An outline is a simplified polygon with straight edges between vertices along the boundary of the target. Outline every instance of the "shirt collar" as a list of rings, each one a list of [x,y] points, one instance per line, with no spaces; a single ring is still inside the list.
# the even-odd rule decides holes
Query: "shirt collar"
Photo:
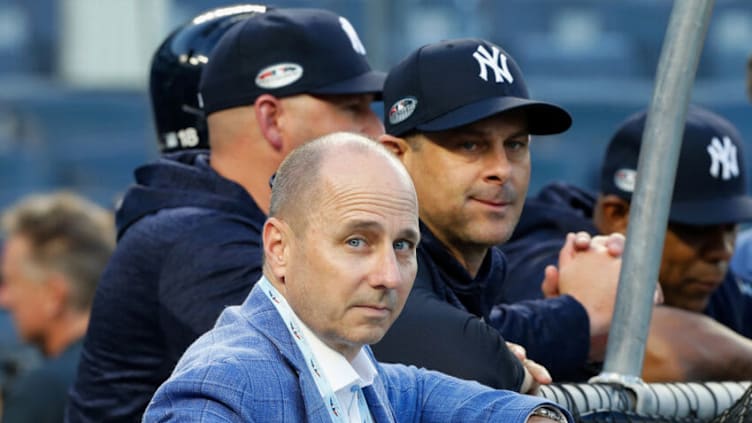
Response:
[[[325,378],[329,383],[332,391],[336,392],[346,388],[356,383],[362,388],[371,385],[377,374],[377,370],[365,350],[362,347],[351,363],[340,353],[334,350],[328,346],[316,336],[299,318],[293,311],[292,313],[299,325],[304,338],[308,343],[314,357],[323,371]]]
[[[430,230],[423,222],[419,220],[421,235],[421,241],[418,248],[425,250],[432,260],[433,265],[439,267],[448,277],[447,282],[451,285],[453,290],[457,292],[467,291],[472,292],[482,290],[487,283],[503,279],[506,269],[506,263],[498,250],[492,247],[488,251],[475,278],[471,277],[463,265],[451,254],[449,250]]]

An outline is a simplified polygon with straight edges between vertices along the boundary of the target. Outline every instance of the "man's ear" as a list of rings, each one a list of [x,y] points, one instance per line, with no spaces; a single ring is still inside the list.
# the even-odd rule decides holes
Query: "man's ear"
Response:
[[[72,295],[71,286],[65,275],[55,272],[50,273],[45,282],[46,286],[46,291],[45,300],[43,303],[44,313],[51,317],[56,317],[62,314],[67,307]]]
[[[629,217],[630,206],[629,202],[613,194],[601,195],[596,203],[596,208],[594,211],[594,222],[600,233],[607,234],[617,232],[622,234],[626,234]]]
[[[404,155],[410,147],[408,143],[405,139],[397,137],[388,134],[384,134],[378,137],[378,141],[398,158],[402,161],[404,160]]]
[[[267,94],[263,94],[256,99],[254,105],[255,116],[262,134],[272,148],[276,151],[281,151],[284,145],[281,129],[279,125],[279,120],[282,110],[282,102],[274,96]]]
[[[275,279],[283,283],[287,268],[288,258],[287,254],[289,250],[289,226],[281,220],[274,217],[269,217],[265,223],[263,229],[263,243],[265,263],[274,275]]]

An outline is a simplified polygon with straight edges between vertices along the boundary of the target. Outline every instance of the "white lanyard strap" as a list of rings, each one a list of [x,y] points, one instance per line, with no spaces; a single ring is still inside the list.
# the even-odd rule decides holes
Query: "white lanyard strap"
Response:
[[[339,402],[330,385],[321,371],[321,367],[315,358],[295,319],[292,311],[286,300],[264,276],[257,283],[275,307],[282,318],[292,338],[298,347],[314,380],[333,422],[337,423],[349,421],[343,413],[344,409],[340,407]],[[355,393],[358,401],[360,416],[363,423],[372,423],[372,419],[363,394],[359,387]]]

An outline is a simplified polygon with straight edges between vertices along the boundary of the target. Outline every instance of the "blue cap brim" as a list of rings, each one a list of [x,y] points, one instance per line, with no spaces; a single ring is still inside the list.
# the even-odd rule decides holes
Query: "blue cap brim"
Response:
[[[312,94],[338,95],[357,94],[374,94],[379,101],[381,99],[384,82],[386,78],[386,73],[378,71],[370,71],[350,79],[323,86],[318,88],[307,91]]]
[[[446,130],[469,124],[499,113],[514,110],[524,110],[527,116],[529,133],[533,135],[546,135],[562,133],[571,127],[572,119],[568,112],[554,104],[515,97],[488,98],[487,99],[461,107],[417,126],[416,129],[429,132]]]
[[[752,222],[752,197],[744,195],[745,196],[738,196],[715,199],[708,199],[698,202],[674,202],[671,207],[669,215],[669,221],[690,225],[713,225],[730,224],[748,222]]]

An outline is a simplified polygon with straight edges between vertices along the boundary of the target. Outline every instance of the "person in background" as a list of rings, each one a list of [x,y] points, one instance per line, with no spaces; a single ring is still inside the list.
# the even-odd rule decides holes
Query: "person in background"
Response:
[[[261,231],[269,206],[269,180],[285,156],[294,148],[318,136],[342,129],[377,137],[384,129],[370,105],[382,90],[384,73],[372,71],[357,33],[345,18],[321,9],[271,9],[241,6],[207,12],[176,31],[158,51],[154,67],[177,56],[185,65],[204,63],[199,85],[201,113],[197,125],[205,115],[210,151],[196,149],[167,155],[136,170],[136,184],[128,190],[117,213],[118,245],[98,288],[75,384],[70,394],[69,421],[138,421],[155,390],[169,375],[182,353],[198,336],[210,329],[225,306],[241,303],[260,276],[262,262]],[[157,123],[167,149],[195,144],[194,133],[203,138],[201,127],[167,132]],[[174,54],[184,43],[209,44],[218,39],[210,55],[183,56]],[[156,119],[161,120],[163,106],[175,112],[175,104],[163,104],[158,75],[152,85]]]
[[[494,247],[510,237],[521,212],[530,177],[530,136],[561,133],[571,126],[570,114],[556,105],[530,99],[521,69],[501,47],[482,39],[456,39],[423,46],[390,70],[384,88],[386,134],[379,139],[404,163],[415,184],[419,201],[422,242],[418,249],[418,275],[405,309],[381,342],[373,346],[377,359],[388,362],[401,362],[429,368],[496,387],[512,385],[525,392],[531,380],[523,378],[523,371],[512,374],[508,371],[505,339],[523,346],[528,357],[549,369],[556,381],[574,380],[588,361],[602,359],[613,309],[621,258],[608,256],[606,245],[581,252],[575,246],[590,241],[588,234],[572,235],[563,249],[559,284],[564,295],[557,298],[508,305],[493,310],[486,291],[505,282],[508,271],[505,257]],[[547,383],[552,379],[545,370],[532,372],[537,383]],[[621,236],[613,237],[621,247]]]
[[[14,380],[25,372],[38,367],[42,360],[42,356],[38,349],[31,345],[21,340],[13,323],[12,315],[6,309],[0,308],[0,392],[6,387],[12,384]],[[3,241],[0,241],[0,256],[3,252]],[[2,286],[2,277],[0,273],[0,286]]]
[[[279,168],[273,183],[270,212],[263,230],[264,272],[242,305],[229,307],[221,314],[215,327],[192,344],[178,363],[171,377],[158,389],[144,416],[143,422],[177,422],[201,420],[244,421],[424,422],[477,421],[528,422],[571,421],[571,416],[556,405],[541,398],[498,390],[411,366],[378,364],[367,345],[378,341],[400,313],[417,272],[416,249],[420,239],[416,193],[406,169],[387,151],[370,139],[351,133],[337,133],[312,141],[292,152]]]
[[[67,391],[73,380],[89,318],[95,287],[115,246],[115,232],[112,213],[71,192],[28,196],[3,213],[2,227],[6,238],[1,269],[3,284],[0,290],[0,305],[8,310],[21,338],[40,349],[45,358],[39,367],[23,374],[3,392],[2,419],[6,422],[59,422],[63,420]]]
[[[744,162],[744,144],[738,131],[729,121],[702,107],[690,105],[687,114],[659,274],[665,305],[654,309],[648,340],[643,376],[650,381],[717,380],[749,380],[752,375],[752,297],[742,281],[728,269],[739,223],[752,221],[752,199],[747,192],[747,169]],[[528,199],[515,232],[510,241],[500,246],[509,259],[509,277],[504,285],[497,285],[496,302],[505,303],[544,297],[537,280],[542,279],[547,267],[558,262],[558,252],[569,231],[585,231],[593,235],[614,232],[626,233],[630,212],[630,202],[637,178],[637,165],[647,113],[642,111],[627,118],[611,138],[602,164],[599,194],[595,194],[569,184],[555,183],[546,187],[535,197]],[[714,352],[705,351],[710,344]]]
[[[743,287],[745,294],[752,296],[752,228],[748,227],[742,230],[737,237],[737,242],[735,252],[731,259],[730,266],[731,270],[739,277],[746,282]],[[747,59],[746,74],[746,84],[745,89],[748,99],[752,100],[752,55]]]

